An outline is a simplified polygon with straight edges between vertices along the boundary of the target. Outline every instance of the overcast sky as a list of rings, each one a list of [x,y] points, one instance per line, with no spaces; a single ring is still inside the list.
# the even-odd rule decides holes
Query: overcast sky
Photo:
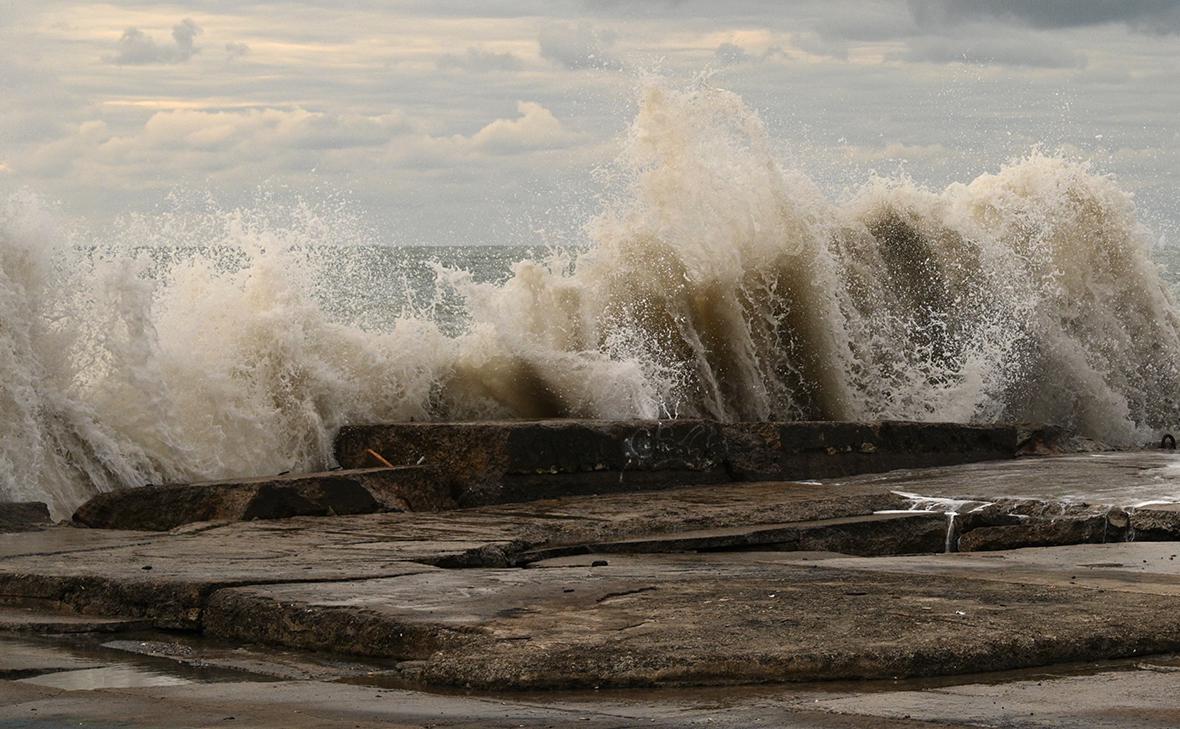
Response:
[[[710,71],[710,83],[739,92],[769,125],[785,165],[803,169],[836,196],[874,171],[907,174],[932,187],[969,179],[1037,146],[1088,158],[1134,192],[1147,222],[1175,243],[1180,215],[1180,0],[800,0],[793,2],[638,0],[263,2],[208,0],[180,3],[0,1],[0,192],[24,186],[59,204],[65,214],[103,223],[127,211],[151,211],[168,199],[212,197],[231,206],[264,194],[347,201],[391,243],[524,243],[572,230],[594,210],[595,168],[609,163],[634,110],[635,88],[653,72],[681,84]]]

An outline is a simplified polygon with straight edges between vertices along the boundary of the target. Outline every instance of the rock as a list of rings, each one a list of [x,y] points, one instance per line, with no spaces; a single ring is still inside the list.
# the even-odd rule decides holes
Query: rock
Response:
[[[194,522],[276,519],[304,516],[363,514],[384,511],[434,511],[455,506],[448,490],[429,469],[418,467],[378,468],[179,485],[148,486],[100,494],[81,506],[72,517],[76,524],[95,528],[163,531]]]
[[[39,502],[0,502],[0,533],[12,532],[34,531],[51,523],[50,513],[46,504]]]

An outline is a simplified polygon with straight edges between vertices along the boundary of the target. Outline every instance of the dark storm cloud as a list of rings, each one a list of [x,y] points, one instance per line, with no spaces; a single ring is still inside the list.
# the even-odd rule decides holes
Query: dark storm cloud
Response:
[[[1180,0],[911,0],[909,4],[914,19],[922,26],[935,27],[975,21],[999,21],[1043,29],[1071,28],[1116,23],[1122,23],[1135,30],[1159,33],[1180,33]]]
[[[172,43],[160,43],[136,27],[127,28],[118,42],[117,52],[105,60],[118,65],[134,65],[180,63],[187,61],[198,51],[194,44],[195,37],[203,31],[193,20],[185,18],[172,29]]]

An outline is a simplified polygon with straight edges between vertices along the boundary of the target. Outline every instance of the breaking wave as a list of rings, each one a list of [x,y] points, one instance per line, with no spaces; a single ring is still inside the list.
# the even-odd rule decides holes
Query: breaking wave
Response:
[[[332,228],[306,210],[280,225],[250,211],[198,216],[184,225],[200,231],[202,246],[188,246],[175,220],[139,220],[121,235],[136,245],[82,246],[30,195],[15,195],[0,208],[0,499],[46,499],[60,517],[92,493],[128,485],[272,473],[328,464],[334,430],[349,422],[504,417],[706,417],[727,420],[896,418],[955,421],[1033,420],[1063,424],[1115,445],[1139,442],[1173,421],[1180,380],[1178,319],[1128,195],[1086,165],[1036,153],[969,182],[933,192],[903,179],[871,179],[849,200],[831,201],[803,174],[779,167],[762,122],[732,93],[706,87],[645,89],[616,167],[624,187],[588,225],[589,247],[515,262],[506,281],[485,282],[456,266],[437,266],[433,299],[395,292],[388,299],[406,301],[378,327],[340,316],[326,287],[335,251]],[[187,250],[161,263],[161,251]]]

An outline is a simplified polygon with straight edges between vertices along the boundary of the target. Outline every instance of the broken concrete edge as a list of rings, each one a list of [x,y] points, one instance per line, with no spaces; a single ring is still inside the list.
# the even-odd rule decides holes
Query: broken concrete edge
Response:
[[[907,500],[894,493],[863,495],[851,504],[825,498],[808,504],[824,504],[815,517],[777,525],[748,524],[726,536],[724,528],[699,533],[658,530],[602,539],[535,534],[531,537],[494,541],[458,551],[447,550],[400,560],[401,564],[453,569],[520,567],[554,556],[626,551],[661,552],[747,549],[753,545],[784,551],[830,551],[858,555],[934,553],[950,550],[977,551],[1124,541],[1168,541],[1180,539],[1180,507],[1143,507],[1130,513],[1114,509],[1103,515],[1087,515],[1080,506],[1054,509],[1050,519],[1028,519],[1028,514],[1046,512],[1046,504],[1021,499],[1005,506],[1008,511],[970,513],[948,523],[957,530],[948,536],[946,515],[934,512],[905,512],[899,516],[920,527],[902,535],[866,528],[864,517],[895,510]],[[120,579],[89,576],[18,574],[0,575],[0,601],[21,597],[64,604],[82,613],[153,619],[162,627],[188,627],[197,623],[208,589],[233,585],[315,581],[304,579],[185,582],[146,573]],[[368,571],[338,581],[375,578]]]
[[[300,584],[343,583],[395,577],[437,569],[433,564],[406,561],[393,568],[365,575],[315,579],[300,578],[226,580],[221,582],[156,580],[146,576],[141,580],[126,580],[92,575],[50,576],[27,573],[0,573],[0,606],[39,609],[51,612],[72,611],[75,615],[134,621],[162,630],[201,631],[207,606],[217,592],[239,588]]]
[[[158,629],[199,630],[208,601],[220,590],[265,585],[357,582],[438,569],[486,569],[521,568],[552,558],[590,554],[648,554],[690,552],[700,553],[741,550],[823,552],[873,556],[940,553],[945,550],[946,516],[935,512],[908,512],[888,514],[863,510],[847,516],[779,524],[753,524],[746,527],[660,533],[612,540],[548,544],[549,538],[489,543],[452,553],[446,552],[395,562],[376,572],[321,579],[299,578],[191,581],[154,577],[148,570],[141,576],[117,578],[94,575],[43,575],[32,573],[0,573],[0,605],[65,607],[84,615],[149,621]],[[1130,541],[1180,541],[1180,508],[1167,507],[1157,510],[1145,506],[1130,516],[1144,529],[1138,533],[1124,524],[1122,531],[1110,528],[1106,521],[1109,516],[1073,517],[1005,522],[999,517],[956,534],[959,551],[971,552]]]
[[[96,496],[78,508],[73,517],[75,525],[94,528],[165,531],[190,523],[373,513],[384,511],[435,511],[451,509],[456,505],[449,491],[430,469],[416,466],[359,469],[225,481],[171,485],[153,485],[104,493]]]
[[[51,524],[51,516],[47,504],[40,502],[0,502],[0,533],[6,533],[36,530]]]
[[[259,610],[259,599],[247,591],[228,588],[211,593],[201,628],[203,634],[221,640],[232,640],[288,648],[397,660],[425,660],[438,651],[482,636],[487,632],[477,626],[446,626],[408,621],[393,623],[387,617],[369,610],[344,607],[311,606],[278,602]]]
[[[812,479],[1012,458],[1027,452],[1060,452],[1069,445],[1067,431],[1053,426],[1018,424],[991,425],[897,421],[865,422],[758,422],[726,423],[704,420],[631,421],[555,420],[454,423],[403,423],[344,426],[336,438],[336,458],[343,466],[356,467],[370,463],[374,452],[395,463],[421,463],[433,466],[454,486],[464,507],[509,502],[559,495],[602,493],[678,485],[738,481]]]
[[[861,556],[887,556],[943,552],[946,536],[946,519],[942,514],[927,512],[901,513],[880,513],[777,524],[763,524],[744,527],[697,530],[529,550],[521,554],[519,562],[526,565],[554,558],[590,554],[637,554],[746,551],[827,552]]]
[[[947,552],[972,552],[1134,541],[1180,541],[1180,504],[1152,504],[1136,507],[1118,507],[1020,498],[996,500],[962,513],[948,514]]]

